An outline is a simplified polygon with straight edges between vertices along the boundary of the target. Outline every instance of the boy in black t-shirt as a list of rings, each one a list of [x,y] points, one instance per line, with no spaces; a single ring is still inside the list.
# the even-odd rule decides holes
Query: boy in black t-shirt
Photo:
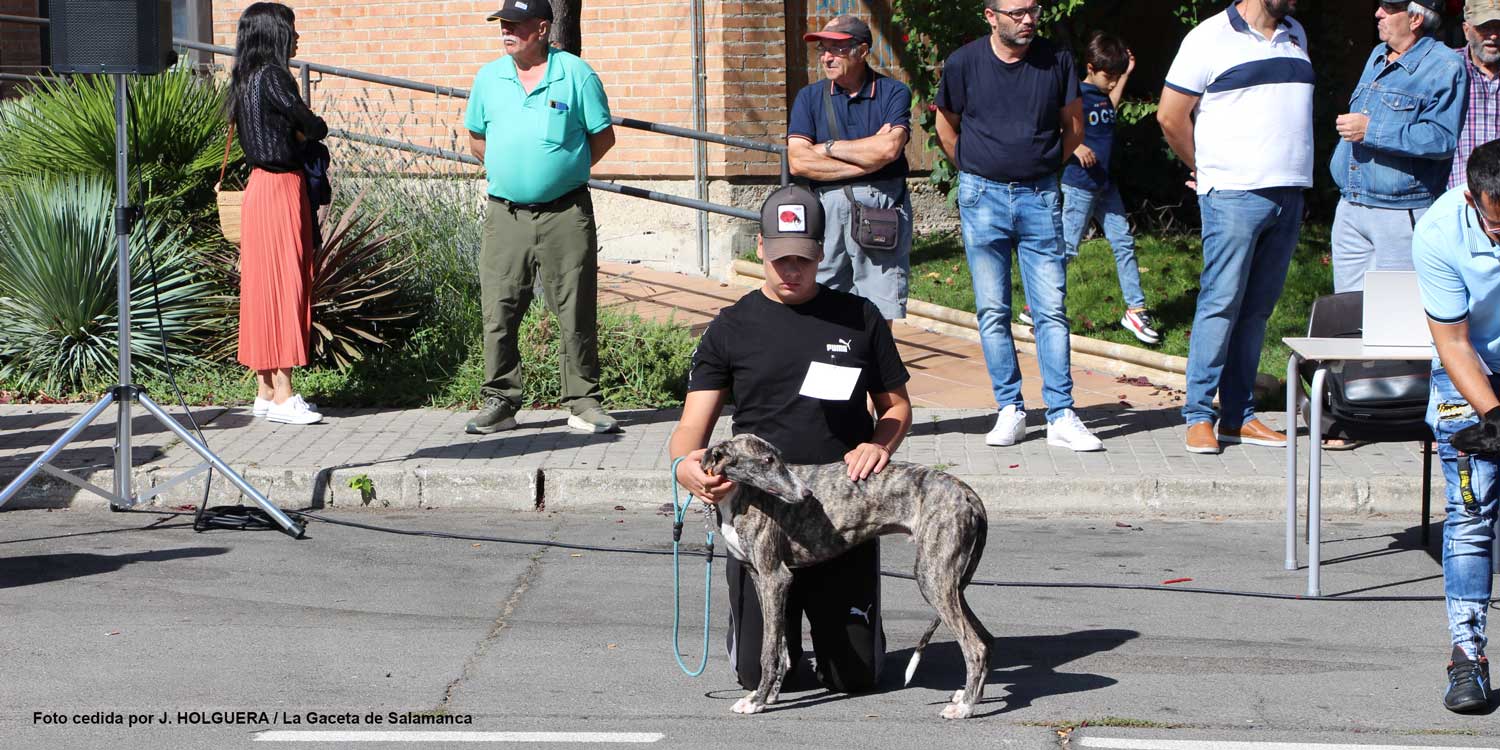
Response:
[[[1064,242],[1067,259],[1076,257],[1081,239],[1093,219],[1098,219],[1114,251],[1120,288],[1126,309],[1120,323],[1143,343],[1155,344],[1161,341],[1142,291],[1133,238],[1118,189],[1109,176],[1115,129],[1116,110],[1135,62],[1133,54],[1119,37],[1099,31],[1090,38],[1085,54],[1087,75],[1080,86],[1085,125],[1084,140],[1069,158],[1062,177]]]
[[[734,490],[733,482],[703,473],[700,460],[725,401],[734,400],[733,434],[752,433],[774,444],[791,464],[847,463],[850,479],[861,480],[883,469],[911,426],[911,408],[905,385],[909,376],[900,358],[889,328],[873,302],[820,286],[815,280],[822,253],[823,219],[819,198],[801,186],[787,186],[772,194],[762,208],[759,254],[764,262],[766,284],[721,311],[705,332],[692,361],[682,418],[670,439],[670,456],[688,458],[677,465],[677,482],[698,497],[714,504]],[[787,604],[786,641],[795,668],[787,676],[791,686],[800,660],[802,612],[809,618],[820,680],[831,690],[862,693],[876,687],[885,651],[880,609],[878,540],[872,540],[827,563],[794,570]],[[748,567],[736,559],[732,546],[726,568],[730,597],[729,654],[740,684],[750,690],[759,686],[762,628],[759,605]],[[876,407],[873,419],[867,401]]]

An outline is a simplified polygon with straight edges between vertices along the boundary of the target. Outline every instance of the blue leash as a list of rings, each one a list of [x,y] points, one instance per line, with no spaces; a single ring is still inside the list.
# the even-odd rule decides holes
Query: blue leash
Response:
[[[708,657],[712,566],[715,533],[711,530],[706,532],[707,540],[707,551],[705,573],[705,596],[702,659],[696,671],[690,670],[682,660],[679,642],[681,609],[680,604],[681,596],[679,562],[679,545],[686,513],[693,500],[693,495],[689,494],[685,502],[679,502],[679,486],[676,479],[676,467],[686,456],[673,460],[671,467],[673,482],[673,501],[675,512],[673,535],[674,618],[673,629],[673,652],[679,666],[688,676],[697,677],[705,670]]]

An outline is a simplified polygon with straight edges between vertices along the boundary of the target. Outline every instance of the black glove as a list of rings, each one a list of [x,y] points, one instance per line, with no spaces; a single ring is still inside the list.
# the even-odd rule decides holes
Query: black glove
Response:
[[[1485,413],[1478,424],[1472,425],[1456,432],[1450,440],[1451,447],[1468,454],[1492,457],[1500,456],[1500,405]]]

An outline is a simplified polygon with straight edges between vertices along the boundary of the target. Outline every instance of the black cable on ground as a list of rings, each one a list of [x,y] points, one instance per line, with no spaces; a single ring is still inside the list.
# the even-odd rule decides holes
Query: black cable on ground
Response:
[[[1036,588],[1147,591],[1263,599],[1320,602],[1371,603],[1432,602],[1446,601],[1443,596],[1395,595],[1352,595],[1316,596],[1170,585],[1087,582],[1060,582],[1004,581],[974,578],[969,585],[1004,588]],[[673,550],[579,544],[556,541],[396,528],[331,518],[311,512],[288,510],[287,514],[304,520],[311,519],[326,523],[382,533],[464,541],[475,541],[613,553],[670,556]],[[170,516],[191,516],[195,513],[170,511],[130,510],[125,512],[160,514]],[[882,570],[883,577],[915,581],[915,577],[911,574]],[[705,552],[697,550],[679,551],[681,556],[704,557]],[[723,553],[714,553],[714,557],[724,559]],[[1499,596],[1490,603],[1500,603]]]
[[[1401,602],[1442,602],[1445,598],[1440,596],[1359,595],[1341,596],[1312,596],[1198,587],[1184,587],[1175,585],[1118,583],[1001,581],[976,578],[970,581],[971,586],[1010,588],[1042,588],[1149,591],[1295,601],[1386,603]],[[671,549],[657,549],[576,544],[563,542],[395,528],[331,518],[306,511],[287,511],[289,515],[347,527],[392,534],[467,541],[476,541],[549,547],[586,551],[671,556]],[[882,575],[889,578],[916,580],[912,574],[882,570]],[[683,556],[705,556],[703,551],[680,551]],[[723,558],[723,553],[716,553],[714,557]]]

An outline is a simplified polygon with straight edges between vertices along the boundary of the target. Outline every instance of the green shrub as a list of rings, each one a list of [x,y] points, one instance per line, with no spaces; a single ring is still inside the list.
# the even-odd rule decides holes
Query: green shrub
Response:
[[[0,377],[23,390],[41,388],[58,395],[116,380],[118,313],[114,190],[100,177],[87,176],[17,179],[0,190]],[[129,245],[132,276],[131,315],[133,319],[132,360],[140,372],[158,372],[164,366],[156,317],[156,299],[148,253],[153,252],[159,279],[160,316],[180,366],[202,342],[221,335],[226,322],[223,308],[211,299],[209,285],[195,277],[196,262],[174,233],[155,218],[138,223]]]
[[[226,86],[185,69],[176,69],[159,75],[130,78],[128,119],[130,182],[143,192],[133,198],[152,216],[160,216],[181,233],[191,227],[194,232],[212,235],[214,203],[212,187],[217,180],[228,128],[224,112]],[[115,89],[113,76],[98,75],[39,82],[23,98],[0,105],[0,182],[40,175],[94,175],[112,182],[115,174]],[[230,159],[237,161],[241,155],[236,143]]]
[[[686,378],[697,339],[688,327],[673,322],[657,323],[602,308],[598,315],[598,338],[601,392],[604,404],[610,408],[630,408],[676,406],[681,404],[686,390]],[[554,405],[560,401],[559,340],[556,318],[539,302],[534,302],[523,321],[520,337],[525,381],[525,402],[530,405]]]

